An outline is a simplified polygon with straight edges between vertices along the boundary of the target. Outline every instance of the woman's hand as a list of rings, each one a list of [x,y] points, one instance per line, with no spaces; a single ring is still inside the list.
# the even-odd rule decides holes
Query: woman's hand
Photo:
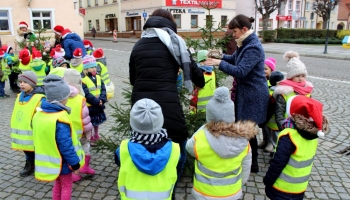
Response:
[[[221,62],[221,60],[220,59],[208,58],[203,62],[205,64],[203,65],[210,66],[219,66]]]

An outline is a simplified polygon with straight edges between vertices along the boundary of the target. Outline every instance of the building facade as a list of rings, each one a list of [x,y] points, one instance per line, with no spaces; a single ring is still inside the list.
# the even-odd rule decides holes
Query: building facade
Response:
[[[178,0],[99,0],[80,0],[79,5],[83,11],[85,8],[85,17],[84,21],[86,25],[84,28],[84,33],[89,33],[94,26],[100,34],[109,34],[115,29],[119,32],[129,32],[135,34],[135,32],[141,32],[143,26],[153,11],[159,8],[167,9],[173,14],[178,28],[178,32],[197,32],[199,28],[205,26],[205,19],[209,17],[209,14],[207,10],[201,7],[199,3],[209,1],[207,0],[198,0],[194,1]],[[210,14],[216,22],[217,27],[219,22],[224,27],[228,21],[236,15],[236,0],[208,0],[212,3],[217,2],[219,6],[215,9],[211,10]]]
[[[53,28],[57,25],[61,25],[66,28],[68,28],[83,37],[83,16],[79,12],[78,5],[76,5],[75,0],[60,0],[60,3],[54,4],[48,0],[20,0],[22,1],[17,0],[15,1],[0,1],[0,34],[1,40],[3,45],[9,45],[16,48],[15,36],[17,35],[17,31],[19,22],[23,21],[27,23],[29,27],[29,29],[34,30],[38,28],[40,23],[47,31],[45,35],[54,37]]]

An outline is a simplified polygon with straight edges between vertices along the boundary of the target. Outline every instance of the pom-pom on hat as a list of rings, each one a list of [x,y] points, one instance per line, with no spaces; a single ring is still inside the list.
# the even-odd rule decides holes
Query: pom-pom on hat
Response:
[[[25,71],[25,72],[19,75],[18,79],[19,81],[23,81],[30,85],[33,88],[35,88],[37,84],[37,76],[34,72],[30,71]]]
[[[265,65],[266,65],[272,70],[270,71],[275,71],[276,65],[276,60],[274,58],[270,57],[265,60]]]
[[[72,32],[68,29],[64,29],[62,32],[62,37],[63,39],[70,33]]]
[[[210,100],[206,106],[206,118],[207,122],[216,121],[222,121],[227,123],[231,123],[235,121],[235,115],[234,104],[231,99],[230,97],[229,90],[227,87],[220,87],[215,90],[214,97]]]
[[[60,25],[56,25],[54,28],[54,33],[58,35],[62,35],[63,30],[64,32],[64,27]]]
[[[97,59],[99,59],[104,57],[104,53],[102,49],[101,48],[97,48],[93,53],[93,57]]]
[[[73,53],[73,57],[76,58],[82,58],[82,49],[80,48],[76,48]]]
[[[49,74],[49,75],[45,77],[43,81],[44,83],[45,94],[47,101],[52,102],[52,101],[56,101],[60,102],[67,99],[69,97],[70,93],[70,88],[68,84],[60,77],[56,75],[52,74]]]
[[[318,129],[317,136],[322,137],[324,136],[323,127],[323,104],[320,102],[314,99],[301,95],[297,95],[288,99],[286,106],[286,112],[289,117],[293,117],[297,114],[301,115],[308,119],[312,119],[315,123],[315,124]]]
[[[201,62],[205,61],[208,57],[207,54],[208,56],[208,51],[206,50],[199,50],[197,54],[197,62]]]
[[[22,28],[25,27],[23,28],[28,28],[28,24],[26,22],[22,21],[21,21],[18,26],[18,28]]]
[[[19,61],[24,65],[28,65],[30,61],[30,53],[28,49],[25,48],[23,49],[19,52]]]
[[[276,86],[278,82],[282,81],[284,78],[284,76],[282,72],[278,71],[273,71],[270,75],[269,80],[270,84],[272,85],[270,86]]]
[[[93,56],[89,55],[87,55],[83,57],[83,68],[85,69],[92,68],[97,66],[96,60]]]
[[[287,79],[291,79],[296,76],[299,75],[304,74],[305,76],[307,75],[307,71],[305,66],[303,62],[301,62],[299,58],[299,54],[296,52],[291,51],[286,51],[283,57],[287,62]]]
[[[162,128],[164,123],[164,119],[161,107],[154,101],[150,99],[144,98],[145,99],[138,100],[133,106],[130,112],[130,125],[133,130],[139,133],[144,134],[155,134],[159,132]]]

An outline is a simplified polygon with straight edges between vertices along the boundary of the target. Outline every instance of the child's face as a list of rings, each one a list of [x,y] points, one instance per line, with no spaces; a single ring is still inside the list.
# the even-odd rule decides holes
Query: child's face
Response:
[[[19,29],[23,32],[27,32],[27,28],[26,27],[22,27]]]
[[[13,54],[14,50],[12,48],[9,52],[9,54]]]
[[[89,68],[86,70],[92,74],[96,73],[96,67],[92,67],[94,68]]]
[[[68,68],[67,63],[62,64],[60,67],[68,69],[66,68]]]
[[[27,83],[24,81],[20,81],[20,88],[23,92],[28,93],[29,93],[33,90],[32,86],[31,86]]]
[[[272,72],[271,68],[265,64],[264,67],[265,76],[268,77],[269,77]]]
[[[304,82],[306,80],[306,76],[303,74],[299,74],[301,75],[294,76],[292,79],[292,81],[300,83],[300,82]]]

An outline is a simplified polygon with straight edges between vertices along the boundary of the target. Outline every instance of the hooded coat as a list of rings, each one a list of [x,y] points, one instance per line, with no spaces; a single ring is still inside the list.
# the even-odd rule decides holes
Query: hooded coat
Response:
[[[88,54],[87,53],[85,49],[84,45],[80,37],[80,36],[75,33],[69,33],[63,40],[63,47],[65,51],[65,56],[63,57],[67,60],[71,60],[73,57],[73,53],[76,48],[81,48],[82,50],[82,57],[83,57]]]
[[[141,38],[135,45],[131,53],[129,63],[129,72],[130,82],[133,87],[131,99],[132,99],[132,105],[141,99],[146,98],[152,99],[161,106],[164,117],[164,123],[163,128],[167,129],[168,136],[175,142],[180,142],[186,140],[188,134],[185,119],[176,84],[178,72],[180,67],[168,49],[157,36],[154,38]],[[149,18],[143,28],[146,29],[152,27],[161,28],[166,27],[176,32],[176,24],[165,18],[157,16]],[[204,87],[205,83],[203,74],[196,64],[192,57],[190,66],[191,72],[191,78],[194,84],[199,87]]]
[[[199,131],[204,129],[205,135],[210,146],[213,151],[220,157],[224,159],[229,158],[237,157],[247,146],[249,142],[248,140],[258,133],[255,123],[249,121],[243,122],[239,121],[239,122],[229,124],[228,126],[224,126],[223,128],[215,127],[210,128],[205,125],[200,128],[187,142],[186,147],[187,152],[192,156],[195,157],[195,150],[196,141],[194,138]],[[249,148],[249,153],[245,156],[241,164],[242,168],[242,186],[246,183],[249,177],[252,159],[252,154]],[[215,198],[206,196],[192,189],[192,195],[197,199],[213,200],[217,198]],[[219,199],[226,200],[232,200],[240,198],[242,195],[242,190],[232,196]],[[210,133],[209,129],[216,130],[211,132]]]

